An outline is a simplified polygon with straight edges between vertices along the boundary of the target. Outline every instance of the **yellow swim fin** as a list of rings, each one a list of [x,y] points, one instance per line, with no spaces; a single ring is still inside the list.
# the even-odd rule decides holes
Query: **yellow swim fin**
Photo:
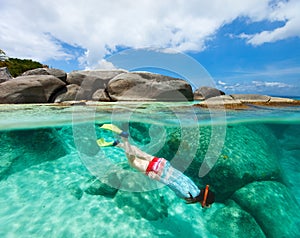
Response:
[[[104,129],[109,130],[121,136],[122,137],[128,138],[129,134],[128,133],[123,131],[119,128],[116,126],[112,124],[103,124],[100,128]]]
[[[101,147],[115,146],[120,142],[116,140],[117,141],[114,141],[108,142],[103,139],[105,138],[101,138],[97,140],[97,144]]]
[[[103,124],[100,128],[104,129],[109,130],[117,134],[123,133],[122,132],[122,130],[116,126],[112,124]]]

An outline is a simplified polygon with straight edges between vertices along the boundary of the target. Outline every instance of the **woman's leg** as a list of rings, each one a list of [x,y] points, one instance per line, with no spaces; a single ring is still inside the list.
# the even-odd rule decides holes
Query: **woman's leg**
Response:
[[[143,160],[150,161],[155,157],[143,151],[137,147],[130,144],[127,138],[122,138],[123,143],[118,144],[118,147],[123,148],[125,151],[126,155],[130,157],[134,157]]]
[[[144,173],[146,172],[148,166],[150,161],[155,157],[153,156],[148,154],[137,147],[130,144],[128,140],[128,133],[124,132],[119,128],[116,126],[112,124],[105,124],[100,127],[103,129],[109,130],[121,136],[123,143],[120,143],[116,145],[124,150],[129,163],[132,167]]]
[[[152,159],[154,157],[142,151],[138,148],[136,146],[132,146],[128,141],[128,139],[123,139],[124,141],[124,143],[119,143],[117,146],[125,150],[126,156],[131,167],[132,167],[143,173],[145,173],[149,164],[149,163]]]

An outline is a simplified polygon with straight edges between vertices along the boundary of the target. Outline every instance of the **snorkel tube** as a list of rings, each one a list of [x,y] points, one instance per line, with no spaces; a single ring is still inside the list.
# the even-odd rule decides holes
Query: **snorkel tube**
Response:
[[[206,207],[206,202],[209,190],[209,185],[206,185],[204,193],[203,200],[201,204],[202,208]]]

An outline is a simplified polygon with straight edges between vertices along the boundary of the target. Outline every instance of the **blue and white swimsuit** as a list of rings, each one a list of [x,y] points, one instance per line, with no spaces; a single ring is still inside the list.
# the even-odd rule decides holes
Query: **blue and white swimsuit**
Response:
[[[199,189],[191,179],[178,170],[172,167],[170,163],[166,160],[164,158],[160,158],[154,157],[149,163],[149,164],[146,171],[146,175],[147,175],[151,178],[156,180],[166,185],[175,192],[176,195],[181,198],[190,198],[190,194],[194,197],[198,196],[200,194],[200,190]],[[150,172],[154,172],[157,176],[152,177]]]

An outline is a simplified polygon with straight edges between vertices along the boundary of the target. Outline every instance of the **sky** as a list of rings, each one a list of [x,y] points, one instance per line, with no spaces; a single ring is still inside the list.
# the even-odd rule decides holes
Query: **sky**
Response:
[[[300,96],[300,0],[140,0],[39,0],[0,0],[0,47],[9,57],[16,58],[32,59],[67,72],[75,70],[124,68],[130,71],[138,68],[154,72],[180,76],[198,86],[214,86],[228,94],[241,93],[253,93],[288,96]],[[205,79],[197,80],[197,76]]]

